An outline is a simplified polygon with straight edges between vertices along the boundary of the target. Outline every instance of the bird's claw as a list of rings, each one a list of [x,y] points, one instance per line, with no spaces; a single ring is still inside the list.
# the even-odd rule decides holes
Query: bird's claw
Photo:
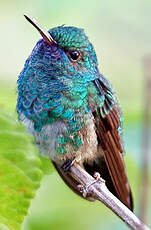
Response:
[[[70,160],[70,159],[66,161],[61,165],[61,168],[65,171],[63,172],[68,172],[71,166],[74,164],[75,160],[76,159]]]

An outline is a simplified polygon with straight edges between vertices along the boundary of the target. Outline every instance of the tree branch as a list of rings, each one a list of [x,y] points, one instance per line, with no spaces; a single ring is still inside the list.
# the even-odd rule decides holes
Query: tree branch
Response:
[[[79,181],[79,188],[83,194],[84,197],[89,197],[93,198],[102,202],[109,208],[118,216],[125,222],[126,222],[128,226],[132,229],[137,230],[149,230],[149,228],[140,220],[135,216],[133,212],[132,212],[121,202],[108,190],[105,184],[105,181],[101,178],[97,179],[97,180],[90,175],[82,168],[77,164],[75,163],[71,166],[69,174],[70,173],[75,179]]]

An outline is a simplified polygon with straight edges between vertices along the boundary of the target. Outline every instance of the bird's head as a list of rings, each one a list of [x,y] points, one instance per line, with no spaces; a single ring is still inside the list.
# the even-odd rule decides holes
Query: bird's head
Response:
[[[97,71],[97,64],[98,66],[96,55],[94,49],[92,45],[89,41],[83,30],[75,27],[69,27],[61,26],[50,29],[48,32],[44,31],[36,22],[27,16],[26,15],[27,20],[35,26],[41,34],[43,38],[36,44],[30,57],[29,65],[34,68],[35,68],[37,64],[37,69],[39,69],[39,66],[46,70],[47,74],[53,78],[63,77],[65,76],[71,78],[75,78],[80,79],[84,77],[88,80],[92,80],[93,76]]]
[[[45,110],[48,111],[50,106],[45,103],[57,95],[66,95],[72,97],[72,99],[78,101],[82,94],[86,96],[88,83],[98,77],[98,67],[97,58],[94,49],[92,45],[89,41],[83,30],[75,27],[69,27],[61,26],[50,29],[48,32],[44,31],[37,23],[35,20],[25,16],[28,21],[39,31],[42,36],[42,39],[38,41],[31,54],[27,60],[25,64],[24,68],[19,77],[18,82],[18,100],[17,109],[19,114],[23,112],[26,117],[30,118],[40,113]]]
[[[55,46],[57,51],[58,57],[61,61],[61,66],[60,71],[64,73],[64,71],[68,71],[65,74],[72,76],[78,77],[78,73],[79,74],[79,78],[82,73],[84,73],[91,72],[92,76],[95,71],[96,71],[97,65],[97,60],[96,55],[94,49],[92,45],[89,41],[83,30],[75,27],[69,27],[61,26],[52,29],[48,31],[52,37],[56,42],[56,46]]]

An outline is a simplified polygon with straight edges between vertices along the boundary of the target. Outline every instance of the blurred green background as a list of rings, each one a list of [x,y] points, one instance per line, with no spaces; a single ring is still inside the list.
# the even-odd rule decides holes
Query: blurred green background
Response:
[[[151,17],[151,1],[145,0],[129,0],[125,1],[115,0],[78,0],[74,1],[68,0],[55,1],[49,0],[12,0],[0,0],[0,61],[1,65],[0,70],[0,107],[9,113],[16,117],[15,107],[16,103],[16,83],[17,77],[22,69],[25,61],[40,36],[34,28],[24,19],[23,14],[25,13],[36,18],[45,29],[64,24],[71,25],[83,28],[93,44],[97,54],[101,71],[112,83],[117,92],[124,115],[124,137],[126,153],[125,159],[130,183],[132,187],[135,205],[135,213],[139,215],[141,172],[141,141],[142,135],[141,130],[144,94],[143,93],[144,86],[143,57],[147,54],[151,52],[151,29],[150,25]],[[28,216],[24,219],[23,230],[46,230],[71,229],[86,230],[113,229],[128,229],[125,224],[103,205],[97,202],[93,203],[85,201],[78,197],[68,189],[54,170],[52,174],[44,177],[41,188],[38,190],[36,198],[32,201]],[[151,219],[151,209],[149,206],[148,218]]]

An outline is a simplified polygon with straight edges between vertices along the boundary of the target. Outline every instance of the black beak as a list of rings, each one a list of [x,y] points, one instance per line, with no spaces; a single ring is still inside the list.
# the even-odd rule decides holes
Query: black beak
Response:
[[[51,36],[51,35],[40,26],[35,19],[33,19],[26,15],[24,15],[27,20],[39,31],[45,41],[51,46],[54,44],[58,44],[57,43]]]

